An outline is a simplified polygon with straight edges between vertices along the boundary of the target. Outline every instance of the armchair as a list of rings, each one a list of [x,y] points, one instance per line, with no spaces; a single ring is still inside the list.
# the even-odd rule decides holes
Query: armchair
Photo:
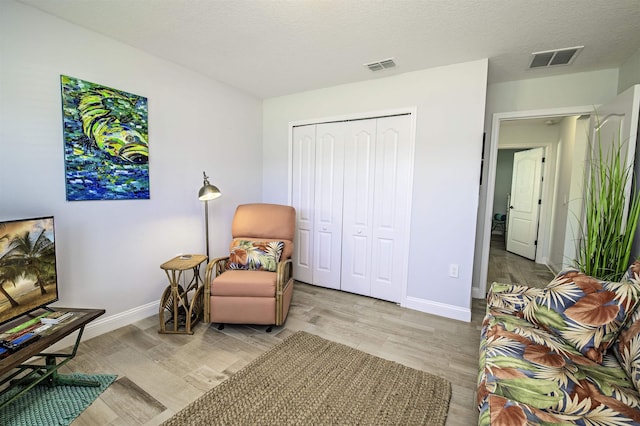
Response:
[[[272,324],[278,326],[283,324],[287,316],[293,292],[292,262],[293,242],[295,231],[295,209],[289,206],[270,204],[245,204],[237,207],[232,224],[232,241],[230,245],[230,256],[215,258],[208,264],[205,276],[204,299],[204,321],[218,323],[221,330],[225,324],[251,324],[268,325],[267,332],[271,331]]]

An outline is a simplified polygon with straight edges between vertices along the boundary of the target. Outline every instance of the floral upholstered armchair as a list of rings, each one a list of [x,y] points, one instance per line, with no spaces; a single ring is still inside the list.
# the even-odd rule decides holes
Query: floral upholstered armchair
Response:
[[[479,424],[513,426],[539,424],[598,426],[640,425],[640,310],[638,304],[640,297],[640,263],[635,262],[621,282],[604,282],[572,270],[564,271],[557,275],[545,289],[537,289],[519,285],[493,284],[487,298],[487,311],[484,319],[481,337],[477,400],[480,413]]]

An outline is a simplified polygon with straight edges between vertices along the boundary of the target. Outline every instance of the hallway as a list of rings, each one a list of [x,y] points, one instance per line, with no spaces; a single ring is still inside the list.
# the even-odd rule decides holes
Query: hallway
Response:
[[[506,251],[504,235],[500,234],[492,234],[491,240],[487,280],[487,289],[490,288],[491,283],[495,282],[528,285],[526,286],[543,288],[553,279],[554,275],[546,266]]]

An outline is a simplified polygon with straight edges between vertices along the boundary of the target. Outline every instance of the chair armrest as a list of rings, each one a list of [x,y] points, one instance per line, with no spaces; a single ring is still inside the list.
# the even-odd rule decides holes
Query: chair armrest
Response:
[[[487,312],[492,311],[507,314],[513,314],[517,312],[521,312],[529,302],[544,291],[544,289],[530,287],[522,285],[512,284],[506,284],[494,282],[491,286],[487,298]]]
[[[279,262],[277,267],[277,271],[276,291],[280,294],[282,292],[292,277],[292,261],[289,257],[289,259],[283,260]]]
[[[226,265],[229,259],[229,256],[225,257],[214,258],[207,266],[204,281],[203,322],[210,323],[210,304],[211,284],[214,278],[221,274],[226,269]]]
[[[226,269],[226,265],[229,259],[229,255],[225,257],[221,257],[211,260],[207,266],[205,276],[205,283],[210,282],[216,277],[222,273]]]

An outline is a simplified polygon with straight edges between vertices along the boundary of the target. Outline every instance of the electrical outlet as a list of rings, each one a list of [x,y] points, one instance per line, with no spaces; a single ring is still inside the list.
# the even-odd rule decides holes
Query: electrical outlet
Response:
[[[454,278],[458,278],[459,274],[458,265],[456,264],[450,264],[449,267],[449,276]]]

